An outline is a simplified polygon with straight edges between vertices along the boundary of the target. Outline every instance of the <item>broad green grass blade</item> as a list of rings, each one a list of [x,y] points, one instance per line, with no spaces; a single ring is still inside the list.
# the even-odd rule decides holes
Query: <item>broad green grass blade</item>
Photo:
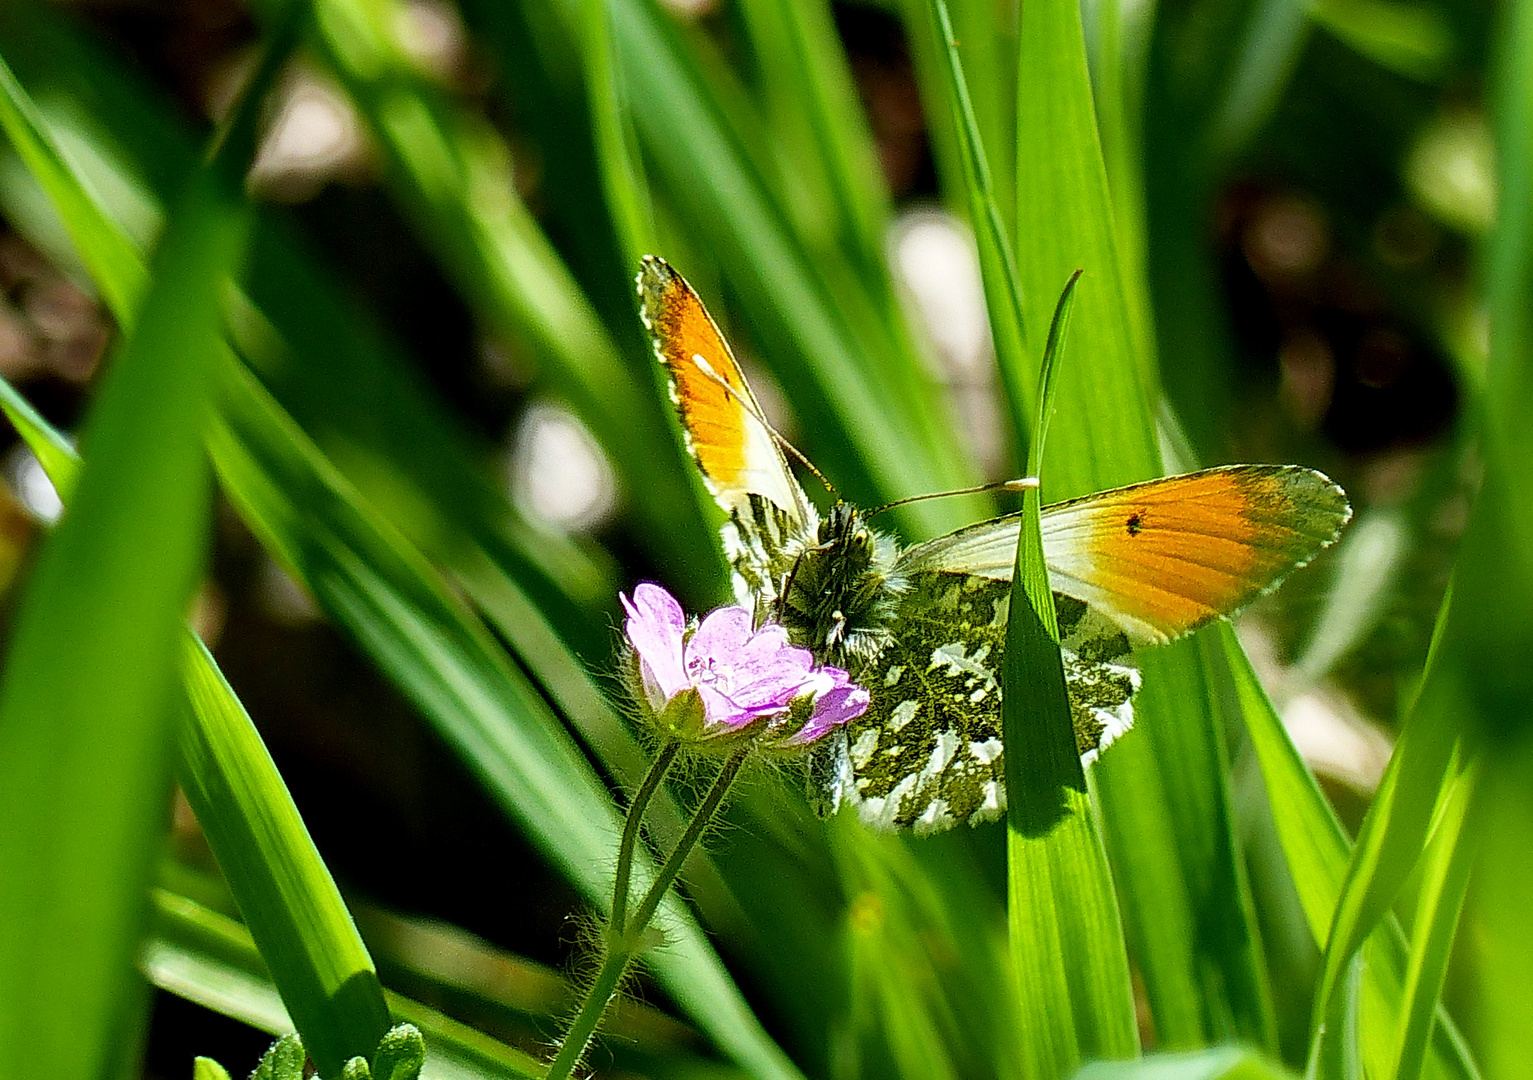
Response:
[[[0,944],[0,1075],[94,1079],[118,1055],[113,1040],[136,1028],[121,1011],[131,996],[131,960],[141,928],[143,898],[164,827],[175,711],[172,705],[178,628],[204,558],[209,492],[201,441],[217,349],[220,293],[244,246],[244,205],[208,173],[202,173],[173,214],[138,325],[112,363],[87,425],[83,442],[96,461],[81,472],[68,515],[44,545],[13,632],[0,699],[0,922],[8,928]]]
[[[162,989],[275,1035],[293,1030],[293,1025],[247,930],[237,922],[175,892],[159,889],[153,892],[152,937],[141,954],[140,965],[148,979]],[[510,1078],[536,1080],[545,1070],[537,1060],[407,998],[389,993],[388,1012],[396,1021],[414,1023],[426,1036],[428,1056],[424,1075],[450,1080],[477,1078]]]
[[[1533,464],[1533,435],[1525,419],[1533,394],[1533,109],[1533,4],[1520,0],[1501,10],[1492,96],[1497,154],[1498,209],[1484,259],[1492,345],[1483,398],[1485,478],[1455,569],[1455,604],[1463,614],[1449,629],[1449,644],[1474,708],[1477,736],[1485,741],[1487,777],[1484,850],[1474,904],[1477,925],[1472,940],[1481,980],[1477,1029],[1489,1077],[1517,1077],[1533,1058],[1533,1025],[1526,1024],[1526,1005],[1533,991],[1533,932],[1527,909],[1530,881],[1525,845],[1533,831],[1533,585],[1533,493],[1527,480]]]
[[[202,829],[281,990],[282,998],[312,1057],[333,1072],[349,1057],[370,1052],[389,1025],[381,987],[344,904],[256,730],[201,642],[186,634],[180,673],[190,709],[181,729],[177,775]],[[10,385],[0,380],[0,404],[31,446],[63,448],[47,472],[60,493],[71,492],[80,463],[55,430],[40,419]]]
[[[1135,703],[1136,727],[1112,746],[1093,769],[1107,846],[1122,897],[1124,922],[1144,983],[1160,1047],[1178,1049],[1236,1037],[1274,1048],[1272,1009],[1249,890],[1234,840],[1225,753],[1211,687],[1216,684],[1195,641],[1140,653],[1145,685]],[[1017,251],[1028,327],[1040,326],[1054,291],[1071,272],[1081,268],[1071,361],[1060,375],[1059,410],[1051,436],[1050,466],[1043,478],[1049,500],[1088,493],[1159,474],[1160,465],[1148,396],[1145,358],[1138,355],[1131,312],[1144,307],[1142,281],[1122,273],[1076,4],[1043,0],[1022,6],[1019,53],[1017,160]]]
[[[209,441],[225,489],[262,540],[415,703],[484,782],[489,793],[596,906],[608,902],[608,870],[620,828],[608,794],[540,694],[506,659],[484,630],[449,598],[424,560],[346,484],[242,370],[227,368],[223,411]],[[793,1077],[797,1072],[761,1029],[693,921],[673,896],[661,915],[670,943],[654,955],[653,966],[670,992],[726,1051],[758,1077]]]
[[[1059,631],[1039,527],[1040,489],[1026,490],[1013,581],[1003,673],[1002,720],[1006,748],[1008,903],[1012,955],[1019,983],[1024,1036],[1020,1049],[1023,1076],[1038,1078],[1066,1077],[1086,1060],[1135,1057],[1139,1049],[1128,963],[1112,880],[1096,825],[1077,746],[1059,644]],[[1038,475],[1058,380],[1056,375],[1078,277],[1071,277],[1050,323],[1027,472]]]
[[[1290,873],[1316,943],[1321,946],[1328,938],[1350,857],[1348,840],[1328,803],[1285,732],[1249,663],[1229,630],[1220,630],[1235,701],[1260,764],[1274,821],[1288,861]],[[1390,916],[1362,948],[1363,979],[1360,1004],[1363,1066],[1372,1074],[1385,1075],[1394,1063],[1394,1036],[1404,1004],[1402,997],[1406,950],[1398,927]],[[1433,1031],[1426,1075],[1447,1078],[1476,1078],[1479,1074],[1451,1019],[1439,1006]]]
[[[257,731],[202,644],[194,639],[186,642],[182,674],[192,713],[183,728],[178,777],[284,1002],[308,1052],[324,1074],[334,1074],[351,1056],[370,1054],[389,1024],[380,983],[349,913]]]
[[[1082,1067],[1073,1080],[1294,1080],[1294,1075],[1280,1064],[1247,1048],[1234,1046],[1218,1046],[1199,1051],[1148,1056],[1138,1061],[1096,1063]]]

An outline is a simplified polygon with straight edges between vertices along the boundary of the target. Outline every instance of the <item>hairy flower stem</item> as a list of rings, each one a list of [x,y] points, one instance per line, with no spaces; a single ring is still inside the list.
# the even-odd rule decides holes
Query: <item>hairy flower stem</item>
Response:
[[[634,914],[633,918],[620,926],[617,922],[615,908],[612,932],[608,936],[606,955],[581,1007],[544,1079],[566,1080],[583,1055],[627,969],[643,947],[645,929],[680,872],[685,859],[710,824],[752,747],[748,742],[730,756]],[[628,845],[630,832],[634,836],[633,845],[628,848],[630,859],[637,842],[638,827],[635,822],[645,808],[637,795],[629,813],[629,825],[625,827],[624,844]],[[650,777],[669,764],[663,751],[644,783],[649,788]],[[653,793],[653,786],[643,802],[647,802]]]
[[[660,786],[680,748],[680,742],[669,739],[663,746],[636,793],[628,811],[618,857],[609,936],[621,936],[627,921],[627,905],[633,858],[640,837],[642,819],[653,796]]]

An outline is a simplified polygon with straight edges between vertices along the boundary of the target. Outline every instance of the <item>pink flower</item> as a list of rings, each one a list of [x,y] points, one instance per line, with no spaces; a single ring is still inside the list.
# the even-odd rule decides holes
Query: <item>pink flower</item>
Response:
[[[624,631],[635,652],[642,693],[661,727],[674,737],[701,740],[760,730],[769,745],[789,749],[806,746],[867,709],[869,694],[839,668],[816,667],[809,651],[789,644],[785,629],[773,623],[754,629],[750,613],[738,605],[716,609],[691,629],[678,602],[662,586],[641,582],[632,599],[619,595],[628,615]]]

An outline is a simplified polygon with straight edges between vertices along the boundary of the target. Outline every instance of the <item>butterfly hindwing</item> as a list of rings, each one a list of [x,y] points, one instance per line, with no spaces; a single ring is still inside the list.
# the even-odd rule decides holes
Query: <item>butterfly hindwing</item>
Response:
[[[831,747],[815,765],[819,782],[837,785],[824,802],[850,801],[869,827],[927,832],[999,818],[1005,811],[1005,768],[1001,737],[1001,673],[1011,586],[993,577],[934,571],[910,573],[896,615],[898,631],[885,649],[853,673],[872,695],[869,710],[848,727],[844,749]],[[1139,683],[1125,633],[1079,602],[1057,595],[1061,619],[1062,653],[1078,747],[1087,760],[1132,723],[1131,698]]]

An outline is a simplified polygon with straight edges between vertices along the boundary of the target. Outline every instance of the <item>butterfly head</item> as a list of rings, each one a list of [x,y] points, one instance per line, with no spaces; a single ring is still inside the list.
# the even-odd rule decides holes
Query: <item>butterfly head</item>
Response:
[[[863,513],[845,502],[837,503],[821,521],[813,543],[806,544],[785,575],[778,603],[778,617],[796,643],[811,650],[820,662],[845,667],[874,658],[888,642],[896,603],[903,590],[903,576],[895,572],[897,548],[893,540],[870,528]]]

